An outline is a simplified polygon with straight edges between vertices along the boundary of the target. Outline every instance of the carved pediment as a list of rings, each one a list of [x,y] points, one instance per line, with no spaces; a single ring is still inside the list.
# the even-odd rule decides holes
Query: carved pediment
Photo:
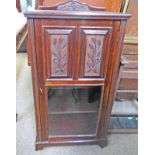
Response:
[[[39,6],[38,9],[41,10],[53,10],[68,11],[105,11],[105,7],[100,8],[98,7],[94,7],[89,5],[85,3],[82,3],[78,0],[67,0],[66,2],[60,3],[59,3],[55,6]]]
[[[70,0],[65,3],[59,5],[57,9],[57,10],[68,11],[89,11],[89,6],[88,8],[87,4],[84,4],[80,2],[77,0]]]

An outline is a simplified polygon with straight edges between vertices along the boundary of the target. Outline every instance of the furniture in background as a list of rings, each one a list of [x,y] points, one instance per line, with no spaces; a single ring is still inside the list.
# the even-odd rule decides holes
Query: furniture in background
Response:
[[[20,0],[16,0],[16,9],[19,11],[17,12],[21,12],[21,7]]]
[[[27,21],[23,14],[20,12],[19,13],[16,9],[16,19],[17,17],[16,22],[16,51],[18,51],[24,41],[26,37],[28,32],[27,31]]]
[[[127,93],[126,96],[121,96],[121,98],[116,98],[114,102],[111,114],[111,118],[108,132],[111,134],[130,134],[137,133],[138,131],[138,101],[132,97],[129,98],[129,96]],[[127,61],[126,60],[122,55],[121,58],[121,59],[119,72],[116,87],[117,93],[118,95],[118,90],[120,83],[121,79],[125,77],[126,76],[127,80],[128,79],[130,78],[125,74],[125,75],[124,74],[124,69],[127,68],[132,68],[132,65]]]
[[[28,32],[27,31],[27,21],[23,14],[18,12],[18,10],[16,10],[16,20],[17,18],[16,22],[17,20],[16,27],[16,53],[18,51],[26,37]],[[18,115],[16,112],[16,121],[18,121]]]
[[[16,35],[16,51],[19,52],[26,52],[26,39],[28,34],[27,27],[27,23],[26,19],[23,14],[23,12],[27,10],[28,7],[27,0],[16,0],[16,8],[17,18],[16,22],[17,20],[16,26],[17,24],[16,28],[17,26],[16,30],[17,28]]]
[[[124,6],[123,6],[121,11],[125,13],[131,13],[132,15],[132,17],[128,20],[127,25],[124,42],[122,53],[123,62],[125,62],[125,63],[122,67],[122,69],[120,75],[120,83],[118,87],[117,94],[116,98],[119,99],[130,99],[128,100],[138,99],[138,0],[124,0]]]
[[[35,0],[16,0],[16,9],[19,10],[15,12],[17,12],[17,17],[18,17],[16,21],[17,21],[18,32],[17,30],[16,33],[16,51],[19,52],[27,52],[28,61],[28,65],[30,65],[30,51],[28,37],[27,25],[27,21],[23,14],[26,10],[30,10],[34,9],[34,4]]]
[[[55,7],[40,7],[41,10],[30,11],[24,14],[28,19],[29,46],[30,46],[31,61],[33,88],[36,119],[37,138],[36,139],[36,149],[41,149],[47,146],[74,145],[85,144],[97,144],[101,147],[107,146],[107,132],[109,125],[111,111],[116,91],[116,85],[119,72],[121,52],[124,38],[126,22],[130,15],[128,14],[114,13],[110,13],[103,11],[92,11],[89,9],[95,9],[88,5],[75,0],[69,0],[68,2],[62,3]],[[45,10],[50,8],[54,8],[57,10]],[[67,9],[71,11],[66,11]]]

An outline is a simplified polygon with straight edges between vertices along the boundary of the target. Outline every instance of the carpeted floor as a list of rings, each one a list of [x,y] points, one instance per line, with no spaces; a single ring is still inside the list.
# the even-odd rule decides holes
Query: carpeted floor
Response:
[[[16,123],[17,129],[16,127],[17,133],[16,137],[17,141],[17,155],[136,155],[138,154],[137,147],[137,135],[135,134],[131,135],[109,135],[108,138],[109,143],[108,146],[102,149],[98,146],[97,145],[91,146],[78,146],[56,147],[46,148],[40,151],[35,151],[35,138],[36,134],[35,129],[35,120],[34,116],[33,97],[32,91],[31,74],[30,68],[31,67],[27,66],[27,59],[26,54],[21,53],[23,54],[17,54],[17,104],[18,122]]]

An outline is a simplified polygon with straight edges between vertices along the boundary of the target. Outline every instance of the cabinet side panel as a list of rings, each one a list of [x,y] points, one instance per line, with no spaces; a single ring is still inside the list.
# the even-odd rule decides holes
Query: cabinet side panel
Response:
[[[123,43],[125,33],[126,21],[121,21],[120,23],[119,30],[116,43],[117,43],[116,50],[115,48],[116,52],[115,50],[116,53],[113,58],[113,63],[111,67],[112,67],[112,69],[110,77],[111,83],[110,87],[108,101],[107,99],[106,117],[104,125],[105,125],[105,132],[107,132],[109,124],[110,117],[113,104],[116,94],[117,85],[117,81],[118,77],[120,64],[121,54]]]
[[[47,94],[47,91],[45,85],[44,68],[43,70],[45,62],[44,55],[44,50],[42,42],[44,39],[42,33],[42,29],[41,24],[42,26],[42,20],[37,20],[36,18],[34,23],[35,27],[35,36],[36,52],[37,63],[38,71],[38,81],[39,91],[40,107],[40,117],[42,133],[42,140],[47,140],[48,138],[48,125],[47,104],[46,98]]]
[[[115,21],[113,25],[114,29],[113,30],[112,41],[111,48],[111,52],[109,57],[108,70],[106,79],[105,83],[105,87],[102,104],[101,117],[99,125],[98,135],[99,137],[104,136],[107,134],[108,124],[109,126],[109,120],[113,103],[115,96],[116,84],[119,70],[121,53],[124,36],[126,21]]]
[[[41,140],[42,135],[41,134],[41,128],[40,111],[40,107],[39,94],[38,77],[37,66],[36,57],[35,44],[34,27],[34,21],[32,19],[28,19],[28,31],[29,35],[27,36],[30,38],[28,38],[30,50],[31,62],[31,70],[32,76],[33,92],[34,98],[35,114],[36,122],[37,138],[39,140]]]

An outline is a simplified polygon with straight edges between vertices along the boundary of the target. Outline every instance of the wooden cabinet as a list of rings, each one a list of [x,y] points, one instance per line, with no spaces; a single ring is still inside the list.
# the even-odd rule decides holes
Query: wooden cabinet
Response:
[[[112,106],[115,95],[116,83],[119,71],[121,53],[125,30],[126,22],[130,15],[128,14],[120,14],[97,11],[89,11],[88,5],[75,1],[68,1],[70,2],[60,4],[54,8],[59,8],[59,10],[46,10],[46,8],[41,8],[44,10],[36,10],[25,13],[25,15],[28,19],[28,25],[31,60],[33,87],[35,108],[37,136],[36,141],[36,149],[41,149],[47,146],[72,145],[79,144],[97,144],[103,147],[107,145],[107,131],[109,124],[109,120]],[[73,11],[62,11],[67,6]],[[77,11],[82,8],[86,9],[86,11]]]

